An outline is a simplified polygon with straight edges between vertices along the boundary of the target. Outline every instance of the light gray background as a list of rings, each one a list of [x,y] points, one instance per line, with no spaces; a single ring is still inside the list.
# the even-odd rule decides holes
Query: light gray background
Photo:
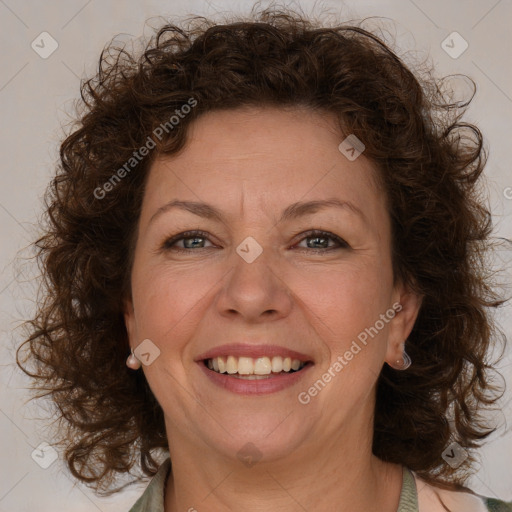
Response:
[[[44,421],[33,419],[45,415],[43,404],[26,403],[28,379],[16,368],[13,349],[22,341],[16,327],[33,310],[35,298],[33,263],[15,263],[16,253],[30,243],[37,231],[34,225],[42,211],[41,197],[52,174],[63,127],[69,122],[73,98],[79,98],[79,79],[95,71],[98,56],[105,43],[118,33],[124,41],[130,36],[151,35],[151,26],[158,25],[157,16],[248,12],[253,4],[249,1],[119,1],[77,0],[57,2],[0,0],[0,33],[2,60],[0,75],[0,104],[2,121],[0,211],[1,234],[0,253],[0,391],[0,512],[51,511],[57,509],[71,512],[100,511],[127,511],[144,489],[144,485],[106,499],[99,498],[87,487],[76,482],[63,463],[62,455],[45,470],[30,457],[35,448],[47,440]],[[512,177],[510,170],[511,150],[512,76],[510,62],[512,5],[510,0],[451,1],[441,0],[332,1],[316,2],[316,13],[324,6],[346,19],[380,16],[387,18],[386,26],[391,30],[406,61],[429,57],[440,74],[463,73],[473,77],[479,89],[466,118],[478,125],[485,135],[491,156],[486,170],[497,236],[512,238]],[[495,418],[500,427],[481,452],[482,466],[469,485],[479,494],[512,500],[512,433],[505,420],[512,421],[512,394],[508,391]],[[441,42],[455,30],[469,43],[468,49],[455,60],[442,49]],[[58,49],[46,59],[41,58],[30,45],[44,30],[58,42]],[[506,334],[512,332],[511,307],[507,306],[497,315]],[[509,348],[501,365],[510,387],[512,364],[511,352]],[[301,6],[306,14],[312,11],[315,2],[304,0],[290,5]]]

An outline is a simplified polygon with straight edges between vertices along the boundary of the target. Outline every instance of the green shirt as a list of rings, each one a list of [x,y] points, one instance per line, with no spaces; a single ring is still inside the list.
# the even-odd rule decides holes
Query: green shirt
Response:
[[[165,484],[171,469],[171,461],[168,457],[159,468],[157,472],[153,477],[143,494],[132,507],[129,512],[164,512],[164,498]],[[402,488],[397,512],[420,512],[418,502],[418,492],[414,475],[410,470],[404,467]],[[502,501],[476,495],[475,498],[484,508],[479,509],[493,512],[512,512],[512,502],[506,503]],[[468,512],[460,508],[451,512]],[[460,493],[450,493],[456,495]]]

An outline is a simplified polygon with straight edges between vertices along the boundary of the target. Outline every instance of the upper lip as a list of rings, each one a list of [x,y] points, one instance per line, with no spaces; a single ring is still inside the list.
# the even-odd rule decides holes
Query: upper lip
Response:
[[[198,362],[207,359],[212,359],[216,357],[226,357],[228,356],[257,358],[267,356],[267,357],[280,356],[284,358],[289,357],[292,359],[297,359],[302,362],[307,362],[312,361],[312,357],[307,355],[278,345],[258,344],[227,344],[215,347],[200,355],[194,360]]]

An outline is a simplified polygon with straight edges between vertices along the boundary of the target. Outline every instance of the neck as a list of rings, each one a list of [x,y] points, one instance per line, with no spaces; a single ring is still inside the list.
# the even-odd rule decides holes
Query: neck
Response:
[[[209,454],[193,445],[188,446],[185,439],[177,441],[176,432],[172,433],[175,442],[170,445],[172,472],[166,484],[165,501],[165,512],[205,510],[217,512],[242,509],[247,512],[266,510],[290,512],[300,509],[339,512],[358,510],[378,510],[382,512],[397,512],[402,482],[402,466],[384,462],[371,454],[371,443],[343,443],[343,434],[329,442],[313,443],[303,449],[297,450],[284,460],[258,462],[251,466],[245,466],[237,459],[233,460],[211,449]]]

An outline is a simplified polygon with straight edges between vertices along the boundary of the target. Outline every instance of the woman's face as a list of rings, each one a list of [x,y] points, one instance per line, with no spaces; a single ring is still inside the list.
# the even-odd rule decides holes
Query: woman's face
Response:
[[[344,139],[331,116],[304,110],[289,111],[267,108],[212,112],[202,116],[190,128],[188,144],[178,155],[162,156],[152,165],[144,196],[132,273],[132,302],[126,304],[125,319],[133,349],[146,339],[142,367],[150,387],[164,412],[171,451],[174,443],[198,445],[229,458],[244,456],[244,450],[270,460],[293,455],[299,446],[305,454],[351,437],[371,438],[375,384],[384,362],[392,363],[402,355],[400,344],[406,340],[417,313],[416,299],[399,287],[393,287],[389,218],[383,193],[375,186],[375,170],[363,154],[357,158],[337,148]],[[283,372],[279,365],[295,364],[294,359],[307,364],[298,372]],[[205,233],[193,235],[170,241],[175,235],[196,229]],[[214,369],[209,369],[204,359],[216,359]],[[311,201],[330,202],[313,208]]]

